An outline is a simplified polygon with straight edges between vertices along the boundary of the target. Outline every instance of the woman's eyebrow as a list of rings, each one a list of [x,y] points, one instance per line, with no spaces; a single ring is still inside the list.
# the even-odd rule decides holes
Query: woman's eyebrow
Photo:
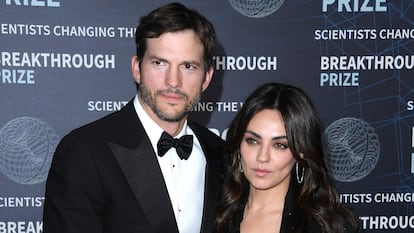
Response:
[[[246,133],[252,134],[254,136],[258,138],[262,138],[260,135],[255,132],[250,130],[246,130]],[[280,135],[282,136],[277,136],[272,138],[272,140],[285,139],[288,137],[285,135]]]

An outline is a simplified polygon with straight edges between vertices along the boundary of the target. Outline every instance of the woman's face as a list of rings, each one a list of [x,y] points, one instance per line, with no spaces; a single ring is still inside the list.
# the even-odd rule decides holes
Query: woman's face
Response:
[[[251,120],[248,125],[240,146],[241,160],[244,173],[250,184],[250,188],[259,190],[280,189],[287,190],[290,179],[290,172],[296,161],[293,156],[289,148],[283,119],[279,111],[275,110],[265,109],[257,113]]]

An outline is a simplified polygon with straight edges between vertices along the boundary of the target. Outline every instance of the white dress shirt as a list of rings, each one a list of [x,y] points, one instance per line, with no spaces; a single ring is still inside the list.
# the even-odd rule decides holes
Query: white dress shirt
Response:
[[[201,229],[201,225],[203,212],[205,174],[206,160],[198,139],[190,127],[187,127],[187,120],[182,129],[176,138],[186,135],[193,135],[193,148],[190,157],[186,160],[181,160],[177,154],[175,148],[171,148],[163,157],[156,156],[161,169],[174,212],[178,228],[180,233],[199,233]],[[161,136],[163,129],[154,122],[144,110],[136,95],[134,102],[134,106],[137,113],[150,140],[156,155],[157,153],[157,145],[158,141]]]

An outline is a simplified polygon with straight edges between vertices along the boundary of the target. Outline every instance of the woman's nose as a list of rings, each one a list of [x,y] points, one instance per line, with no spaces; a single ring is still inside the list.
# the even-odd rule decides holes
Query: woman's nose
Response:
[[[267,146],[262,146],[259,150],[257,156],[257,158],[256,158],[258,162],[262,163],[270,161],[270,152],[268,148],[265,147]]]

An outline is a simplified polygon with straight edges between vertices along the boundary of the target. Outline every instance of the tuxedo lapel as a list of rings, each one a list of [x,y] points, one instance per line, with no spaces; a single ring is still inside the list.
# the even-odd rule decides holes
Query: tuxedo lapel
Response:
[[[204,201],[203,216],[201,229],[201,233],[214,232],[215,220],[215,212],[217,193],[220,186],[219,174],[220,164],[223,154],[222,145],[218,144],[216,139],[211,141],[211,135],[208,134],[197,125],[189,121],[189,125],[196,135],[199,140],[205,156],[207,164],[206,163],[205,180],[205,188]]]
[[[147,219],[153,229],[153,232],[165,232],[178,233],[178,229],[166,186],[155,154],[149,140],[146,135],[133,107],[132,101],[128,106],[127,104],[123,119],[125,121],[124,130],[119,142],[110,142],[109,145],[121,168],[131,188],[134,193],[147,217]],[[121,142],[131,142],[131,137],[134,141],[131,145],[126,145]]]
[[[207,162],[206,169],[206,171],[205,178],[206,176],[205,185],[204,203],[203,216],[201,230],[202,233],[207,232],[213,232],[214,223],[215,217],[216,195],[217,185],[215,182],[216,180],[215,176],[217,167],[215,163]]]

